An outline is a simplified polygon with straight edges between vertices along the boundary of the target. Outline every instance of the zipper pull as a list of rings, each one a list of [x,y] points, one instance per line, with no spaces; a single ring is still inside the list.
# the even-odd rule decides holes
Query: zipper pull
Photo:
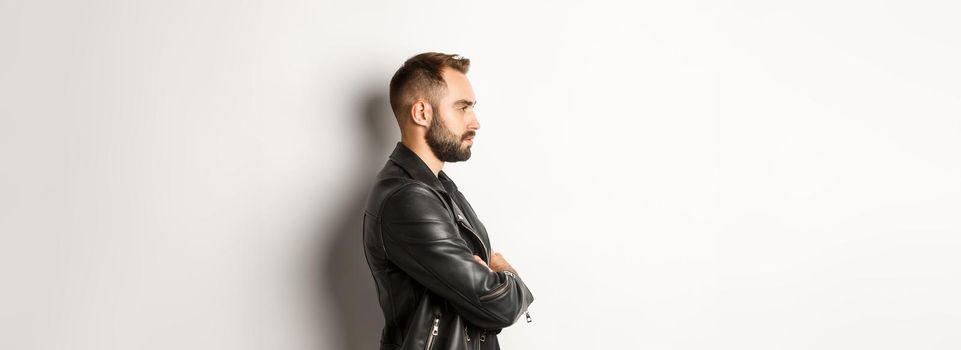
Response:
[[[525,310],[527,323],[531,323],[532,321],[532,319],[529,313],[529,311]]]
[[[485,329],[481,334],[480,338],[479,338],[481,342],[484,342],[486,338],[486,334],[487,332]]]
[[[468,343],[471,339],[469,335],[469,331],[467,327],[465,327],[465,333],[466,341],[468,341]]]
[[[433,322],[433,326],[431,334],[436,336],[437,334],[438,336],[438,328],[439,318],[435,318]]]

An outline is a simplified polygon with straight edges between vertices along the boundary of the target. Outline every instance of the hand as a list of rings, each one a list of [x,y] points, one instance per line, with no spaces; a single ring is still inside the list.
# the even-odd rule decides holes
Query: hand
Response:
[[[518,274],[514,268],[509,264],[502,254],[498,252],[494,252],[491,258],[491,263],[489,267],[480,256],[474,255],[474,260],[480,263],[486,267],[492,272],[509,271],[516,275]]]
[[[511,266],[501,253],[497,252],[493,252],[493,256],[491,258],[490,268],[494,271],[509,271],[516,275],[518,274],[516,270]]]
[[[493,271],[486,263],[482,258],[477,255],[473,255],[474,260],[479,263],[483,265],[488,268],[489,271],[493,272]]]

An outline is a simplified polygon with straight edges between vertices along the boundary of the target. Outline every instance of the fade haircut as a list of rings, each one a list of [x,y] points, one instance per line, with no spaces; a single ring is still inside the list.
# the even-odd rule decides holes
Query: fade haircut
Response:
[[[424,98],[435,108],[439,108],[440,99],[446,92],[447,86],[442,75],[443,68],[451,68],[465,75],[469,70],[470,60],[461,56],[436,52],[425,52],[409,58],[394,74],[389,84],[389,97],[391,108],[399,124],[403,126],[403,120],[409,116],[411,107],[418,98]]]

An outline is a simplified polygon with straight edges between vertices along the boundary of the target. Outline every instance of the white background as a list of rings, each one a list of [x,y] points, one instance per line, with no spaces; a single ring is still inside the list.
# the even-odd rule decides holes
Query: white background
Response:
[[[479,129],[472,159],[444,167],[472,203],[491,234],[493,245],[524,275],[536,299],[530,310],[533,323],[521,321],[500,335],[506,349],[961,349],[961,65],[961,11],[953,2],[809,1],[778,5],[771,2],[662,1],[646,3],[475,2],[149,1],[0,1],[0,192],[0,349],[375,349],[383,322],[360,242],[363,201],[370,183],[399,137],[386,99],[388,79],[405,59],[424,50],[457,53],[472,59],[470,78],[478,99]]]

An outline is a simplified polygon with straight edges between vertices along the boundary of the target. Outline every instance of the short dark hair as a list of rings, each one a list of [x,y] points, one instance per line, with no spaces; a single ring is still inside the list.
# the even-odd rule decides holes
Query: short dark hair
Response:
[[[469,71],[470,60],[461,56],[436,52],[424,52],[410,58],[394,73],[389,86],[389,98],[392,111],[400,124],[402,118],[408,114],[411,107],[418,97],[425,97],[433,106],[437,106],[442,95],[447,87],[442,75],[443,68],[451,68],[465,74]]]

